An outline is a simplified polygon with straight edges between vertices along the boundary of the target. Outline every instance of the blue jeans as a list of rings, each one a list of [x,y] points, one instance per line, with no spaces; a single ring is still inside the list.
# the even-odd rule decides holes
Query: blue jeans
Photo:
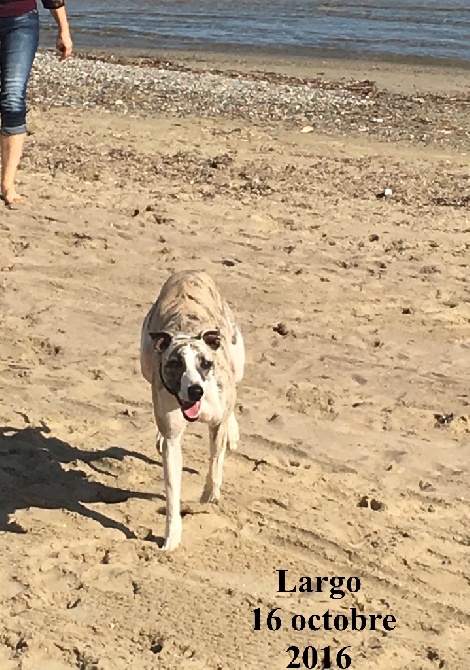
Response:
[[[37,10],[17,17],[0,17],[0,99],[1,135],[12,135],[26,133],[26,91],[39,40],[39,15]]]

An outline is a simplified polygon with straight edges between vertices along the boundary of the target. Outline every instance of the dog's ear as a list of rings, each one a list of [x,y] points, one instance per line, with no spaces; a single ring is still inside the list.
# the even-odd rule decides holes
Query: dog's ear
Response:
[[[169,346],[171,342],[172,337],[170,333],[163,331],[165,332],[149,333],[149,334],[154,344],[154,349],[159,353],[163,353]]]
[[[220,346],[221,342],[220,336],[220,332],[217,330],[207,330],[200,333],[200,337],[204,342],[207,345],[213,350],[217,350]]]

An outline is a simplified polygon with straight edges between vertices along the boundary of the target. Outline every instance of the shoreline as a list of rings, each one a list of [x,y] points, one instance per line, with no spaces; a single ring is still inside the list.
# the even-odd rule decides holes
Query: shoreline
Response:
[[[130,47],[117,46],[109,47],[100,47],[86,43],[77,45],[80,51],[91,52],[116,53],[126,53],[144,57],[153,57],[157,54],[161,56],[168,55],[172,57],[194,60],[225,61],[267,62],[296,63],[302,67],[309,63],[322,62],[341,62],[360,66],[372,62],[379,64],[429,68],[445,68],[466,71],[470,70],[470,60],[455,58],[441,58],[426,56],[360,51],[352,51],[333,49],[307,48],[291,49],[251,45],[238,48],[229,44],[225,45],[202,45],[191,48],[178,47],[170,48]]]
[[[124,40],[102,46],[84,33],[76,31],[75,42],[77,49],[84,51],[104,50],[110,52],[132,52],[142,54],[191,54],[196,58],[201,54],[230,59],[277,59],[289,61],[296,60],[305,62],[319,60],[339,60],[351,62],[364,62],[373,61],[409,65],[445,67],[470,70],[470,57],[454,56],[435,56],[430,53],[417,54],[359,48],[315,46],[288,44],[241,44],[234,42],[223,42],[199,40],[180,42],[172,38],[155,39],[155,41],[146,39],[141,43],[130,40],[126,45]],[[41,24],[42,37],[41,41],[46,47],[54,45],[55,33],[48,22]]]

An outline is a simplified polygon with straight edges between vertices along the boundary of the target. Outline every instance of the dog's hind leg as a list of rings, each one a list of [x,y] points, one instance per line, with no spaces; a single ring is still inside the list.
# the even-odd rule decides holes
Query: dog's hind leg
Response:
[[[234,372],[234,379],[236,384],[242,381],[244,375],[245,361],[246,356],[243,336],[239,328],[235,327],[233,338],[233,342],[231,345],[231,355]]]
[[[162,455],[163,449],[163,445],[164,439],[161,433],[160,433],[157,428],[156,439],[156,444],[157,452]]]
[[[234,412],[232,412],[229,417],[228,421],[227,432],[227,444],[229,451],[234,451],[238,448],[239,434],[239,428],[237,420],[235,416]]]
[[[204,489],[201,498],[201,502],[217,502],[220,496],[223,474],[223,465],[228,439],[228,426],[225,422],[217,426],[209,426],[210,448],[210,457],[209,468]]]

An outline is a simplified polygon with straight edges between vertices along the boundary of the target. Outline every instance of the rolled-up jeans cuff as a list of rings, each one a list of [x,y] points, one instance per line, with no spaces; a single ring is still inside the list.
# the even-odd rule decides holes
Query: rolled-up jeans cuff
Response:
[[[27,127],[24,123],[23,125],[14,127],[14,128],[3,127],[0,132],[1,136],[10,136],[22,134],[27,134]]]

